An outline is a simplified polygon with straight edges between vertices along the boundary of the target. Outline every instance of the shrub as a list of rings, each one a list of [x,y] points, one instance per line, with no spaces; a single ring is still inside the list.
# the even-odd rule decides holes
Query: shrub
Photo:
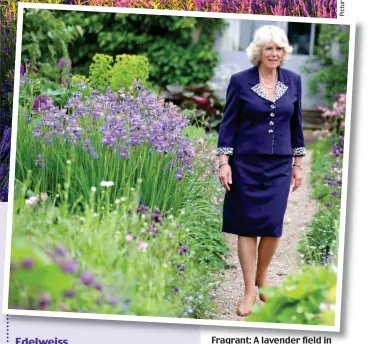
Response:
[[[63,21],[55,16],[55,11],[35,9],[26,9],[24,15],[22,45],[22,60],[27,59],[31,62],[31,69],[37,67],[41,76],[60,83],[62,76],[62,69],[59,68],[58,63],[62,57],[69,57],[68,49],[68,45],[79,36],[80,33],[76,27],[67,26]]]
[[[146,82],[149,75],[149,62],[145,56],[123,54],[115,56],[115,63],[113,64],[114,60],[112,56],[101,54],[97,54],[93,56],[93,61],[89,68],[89,76],[88,80],[90,80],[92,87],[102,92],[106,92],[107,88],[110,87],[112,91],[117,91],[122,88],[128,90],[134,83],[134,81],[139,81],[142,86],[146,86]]]
[[[323,267],[304,266],[300,272],[286,276],[281,285],[270,288],[262,288],[262,292],[268,296],[267,302],[263,305],[255,305],[251,315],[245,320],[252,322],[264,322],[294,324],[319,325],[323,325],[334,326],[334,321],[337,277],[335,269],[327,269]]]
[[[149,76],[149,64],[148,59],[144,56],[123,54],[123,55],[116,55],[116,61],[111,71],[111,88],[113,91],[117,91],[122,88],[129,89],[133,84],[135,80],[138,80],[142,86],[146,86],[146,82]]]
[[[77,85],[81,83],[86,84],[90,83],[89,82],[89,81],[88,77],[87,77],[83,75],[78,74],[74,74],[73,76],[72,74],[72,85]]]
[[[90,13],[84,12],[65,13],[61,10],[57,15],[68,25],[72,27],[79,26],[83,32],[83,36],[78,38],[73,42],[80,47],[70,52],[74,65],[78,66],[77,73],[86,75],[88,66],[93,55],[97,52],[113,56],[122,54],[143,55],[147,57],[150,64],[150,83],[163,87],[169,84],[188,85],[207,82],[213,76],[213,70],[221,59],[215,48],[217,34],[221,32],[225,26],[223,19],[207,18],[195,18],[175,16],[162,16],[135,14]],[[83,43],[88,39],[88,45]]]
[[[92,62],[89,67],[89,79],[93,88],[97,89],[101,92],[105,92],[107,88],[110,84],[112,65],[113,61],[113,57],[103,54],[95,54],[92,59]]]

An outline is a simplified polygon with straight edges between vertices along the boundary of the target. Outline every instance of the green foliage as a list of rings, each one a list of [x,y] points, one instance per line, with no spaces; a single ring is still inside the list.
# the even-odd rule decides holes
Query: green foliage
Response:
[[[106,91],[106,90],[110,83],[111,74],[113,59],[111,56],[103,54],[97,54],[93,56],[92,61],[93,61],[89,67],[89,79],[91,83],[92,87],[102,92]]]
[[[251,315],[245,320],[252,322],[264,322],[293,324],[322,325],[334,326],[334,309],[336,294],[336,283],[337,277],[335,271],[321,267],[303,266],[301,271],[287,276],[281,285],[270,288],[262,288],[262,292],[268,296],[267,302],[263,305],[258,305],[254,307]]]
[[[83,82],[84,84],[88,84],[89,82],[89,81],[88,77],[87,77],[83,75],[78,74],[74,74],[73,76],[72,74],[72,85],[76,85]]]
[[[303,263],[311,264],[315,263],[324,265],[330,261],[336,259],[335,254],[337,255],[338,249],[339,218],[340,217],[339,206],[333,205],[329,208],[321,208],[317,213],[314,219],[308,229],[303,235],[303,239],[298,242],[298,252],[300,253]]]
[[[22,88],[22,92],[20,94],[20,100],[24,109],[30,113],[32,108],[34,99],[39,95],[44,95],[49,97],[53,99],[53,104],[59,107],[65,106],[68,99],[72,97],[73,93],[80,91],[80,88],[76,84],[70,87],[66,87],[58,83],[50,81],[44,78],[36,78],[36,74],[28,74],[28,80]],[[92,93],[90,87],[86,87],[82,92],[82,96],[88,96]]]
[[[12,272],[10,297],[13,304],[23,307],[30,307],[29,298],[37,300],[39,293],[34,294],[35,285],[38,291],[51,294],[53,298],[49,310],[59,310],[61,300],[67,305],[68,310],[78,312],[85,311],[99,313],[181,317],[185,316],[207,318],[211,307],[209,291],[214,286],[205,266],[197,261],[195,249],[191,247],[185,253],[181,253],[180,248],[187,244],[187,231],[179,225],[180,218],[176,219],[171,215],[163,216],[158,223],[153,213],[140,207],[138,189],[113,202],[107,198],[98,200],[96,192],[91,191],[89,204],[82,213],[76,214],[69,211],[65,203],[68,197],[67,188],[60,193],[57,207],[55,198],[40,199],[33,204],[25,204],[25,193],[29,193],[26,181],[21,188],[23,192],[18,191],[15,202],[13,232],[18,237],[31,238],[34,244],[30,246],[30,241],[25,239],[21,245],[15,240],[12,256],[13,262],[18,262],[27,257],[34,257],[34,267],[26,270],[19,265]],[[46,254],[39,250],[34,254],[36,245],[53,247],[57,243],[62,243],[78,266],[76,273],[64,273]],[[103,290],[99,293],[93,286],[89,287],[82,284],[79,277],[86,270],[92,271],[97,281],[101,283]],[[63,291],[71,288],[75,291],[75,297],[68,299],[62,297]],[[116,305],[108,301],[112,295],[120,300]],[[190,306],[192,311],[183,314]],[[130,302],[123,307],[125,299]],[[32,307],[38,302],[31,302]],[[69,167],[69,181],[71,176]]]
[[[36,66],[39,71],[39,75],[55,81],[60,81],[61,77],[61,73],[57,65],[60,58],[69,56],[68,45],[79,36],[78,30],[74,27],[67,26],[63,21],[57,18],[55,11],[34,9],[27,9],[24,14],[22,45],[22,61],[27,58],[31,63],[31,69]]]
[[[17,285],[26,285],[31,289],[40,292],[46,290],[53,295],[59,294],[64,290],[71,288],[71,278],[60,270],[58,266],[55,265],[50,257],[41,249],[36,245],[31,243],[26,239],[15,236],[12,241],[11,258],[12,263],[17,267],[21,266],[23,259],[31,259],[35,266],[31,269],[19,269],[17,268],[12,272],[11,277]]]
[[[127,89],[132,86],[135,80],[139,80],[144,87],[149,76],[149,64],[148,59],[144,56],[122,54],[124,55],[116,55],[116,61],[111,71],[111,87],[112,91],[117,91],[122,88]]]
[[[330,200],[331,196],[331,188],[327,185],[326,181],[323,177],[324,175],[329,173],[332,165],[334,161],[334,157],[330,154],[333,141],[334,140],[330,137],[317,141],[314,147],[312,157],[312,164],[310,176],[313,189],[313,194],[314,198],[324,204]]]
[[[313,150],[311,176],[311,181],[313,188],[313,194],[315,198],[321,202],[321,206],[307,230],[298,244],[298,251],[304,263],[311,264],[319,264],[326,265],[337,259],[338,249],[339,222],[340,216],[341,191],[339,187],[329,185],[327,178],[331,173],[332,166],[336,158],[331,152],[331,146],[336,140],[335,136],[330,136],[316,143]],[[342,155],[340,155],[340,160],[339,165],[342,166]]]
[[[107,87],[111,87],[111,90],[115,92],[122,88],[129,89],[133,84],[135,80],[140,80],[141,85],[145,86],[149,75],[149,62],[145,56],[123,54],[115,56],[115,64],[113,57],[105,54],[95,54],[92,59],[93,61],[89,68],[89,77],[88,79],[91,83],[92,87],[102,92],[106,91]]]
[[[334,95],[340,93],[346,93],[347,85],[348,58],[349,48],[349,39],[350,31],[348,26],[326,24],[319,24],[320,32],[313,57],[309,58],[303,69],[305,73],[314,73],[309,83],[310,94],[315,95],[325,89],[325,100],[331,105],[335,100]],[[337,56],[333,56],[333,52],[335,52]]]
[[[99,53],[115,56],[120,54],[145,55],[150,63],[150,81],[162,87],[168,84],[174,84],[187,85],[195,83],[204,83],[212,77],[214,68],[218,63],[220,58],[214,46],[217,33],[221,32],[225,25],[223,19],[205,18],[193,18],[174,16],[161,16],[134,14],[123,14],[76,12],[67,13],[61,10],[58,15],[68,26],[75,27],[79,25],[82,36],[76,39],[73,44],[80,47],[69,52],[79,74],[87,75],[88,66],[94,54]]]

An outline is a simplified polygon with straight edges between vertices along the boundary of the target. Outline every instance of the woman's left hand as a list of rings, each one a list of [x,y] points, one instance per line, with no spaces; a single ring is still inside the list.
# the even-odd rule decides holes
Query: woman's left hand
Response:
[[[292,180],[291,178],[292,190],[293,192],[298,188],[301,186],[303,177],[303,172],[298,166],[294,166],[292,169]]]

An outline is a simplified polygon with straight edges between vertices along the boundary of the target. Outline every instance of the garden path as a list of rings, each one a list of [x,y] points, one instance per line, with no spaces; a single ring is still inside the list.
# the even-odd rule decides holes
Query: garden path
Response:
[[[304,171],[303,185],[296,191],[290,194],[287,208],[284,220],[284,225],[283,234],[277,251],[269,268],[269,278],[270,284],[274,286],[280,284],[285,276],[300,269],[300,260],[297,251],[297,241],[300,237],[300,233],[307,228],[307,226],[313,218],[318,206],[318,202],[311,197],[312,187],[310,183],[311,157],[311,151],[308,151],[303,161]],[[222,282],[216,293],[216,304],[217,312],[214,319],[219,320],[241,320],[245,319],[235,314],[236,308],[242,297],[243,289],[243,281],[242,274],[237,254],[237,238],[235,235],[225,234],[227,240],[230,248],[230,254],[228,258],[230,268],[222,271],[220,275]],[[260,303],[258,294],[256,303]]]

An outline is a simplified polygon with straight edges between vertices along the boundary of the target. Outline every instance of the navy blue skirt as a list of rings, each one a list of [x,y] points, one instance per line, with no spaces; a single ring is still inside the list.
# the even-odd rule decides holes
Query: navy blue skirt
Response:
[[[229,162],[232,172],[232,184],[230,184],[230,191],[226,191],[224,202],[223,215],[223,232],[235,234],[240,236],[259,237],[279,237],[282,235],[283,223],[290,188],[292,164],[292,156],[284,155],[235,155],[229,156]]]

